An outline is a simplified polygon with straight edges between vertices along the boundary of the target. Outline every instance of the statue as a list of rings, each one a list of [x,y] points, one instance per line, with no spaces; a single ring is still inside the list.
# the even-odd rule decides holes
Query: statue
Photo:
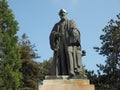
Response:
[[[61,9],[59,12],[59,15],[61,19],[58,23],[55,24],[52,30],[49,38],[50,40],[50,44],[51,48],[54,52],[53,58],[52,69],[52,75],[58,76],[59,75],[69,75],[69,78],[71,78],[75,76],[79,76],[83,78],[85,77],[82,64],[81,57],[85,55],[85,51],[82,51],[82,55],[81,52],[80,35],[80,31],[79,31],[77,26],[75,22],[73,21],[75,20],[68,20],[67,18],[67,14],[68,14],[66,10],[65,9]]]

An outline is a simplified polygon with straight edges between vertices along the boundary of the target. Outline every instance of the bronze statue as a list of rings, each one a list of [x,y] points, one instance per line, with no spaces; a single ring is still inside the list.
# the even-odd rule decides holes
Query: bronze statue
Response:
[[[55,76],[62,75],[69,75],[69,77],[80,76],[84,77],[84,75],[82,63],[81,58],[82,57],[81,52],[80,35],[80,33],[77,26],[73,20],[68,20],[67,18],[67,14],[68,14],[66,10],[65,9],[62,9],[59,11],[59,15],[61,19],[58,23],[55,24],[52,30],[49,39],[50,37],[50,44],[51,48],[54,52],[53,60],[52,71],[52,75],[57,75]],[[84,54],[85,54],[84,50],[83,53]]]

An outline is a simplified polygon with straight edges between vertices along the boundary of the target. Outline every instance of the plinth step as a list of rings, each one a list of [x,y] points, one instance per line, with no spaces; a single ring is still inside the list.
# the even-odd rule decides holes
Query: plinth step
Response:
[[[85,79],[81,80],[77,79],[69,80],[59,80],[55,79],[57,80],[45,80],[43,81],[43,85],[39,85],[39,90],[95,90],[94,87],[94,85],[90,85],[89,82],[89,80],[83,80]]]
[[[44,80],[43,83],[45,85],[50,85],[55,84],[53,85],[60,84],[58,85],[63,84],[74,84],[85,85],[89,85],[89,80],[86,80],[82,79],[84,80],[80,79],[82,80],[77,79],[79,80],[75,80],[73,79],[74,80],[70,79],[72,80]]]
[[[60,85],[49,85],[39,86],[39,90],[94,90],[94,85],[82,85],[68,84],[64,84]]]

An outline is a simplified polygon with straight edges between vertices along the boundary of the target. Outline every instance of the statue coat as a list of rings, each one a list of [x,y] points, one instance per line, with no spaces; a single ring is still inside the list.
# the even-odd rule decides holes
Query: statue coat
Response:
[[[52,30],[49,38],[50,40],[50,44],[51,48],[54,52],[53,59],[52,71],[52,75],[65,75],[76,74],[80,72],[81,71],[82,71],[81,53],[80,50],[81,52],[80,37],[80,33],[74,21],[72,20],[65,20],[67,21],[62,22],[64,21],[59,21],[59,22],[55,24]],[[77,35],[72,36],[72,31],[73,31],[76,30],[77,34]],[[75,38],[74,37],[74,36],[78,38],[77,39]]]

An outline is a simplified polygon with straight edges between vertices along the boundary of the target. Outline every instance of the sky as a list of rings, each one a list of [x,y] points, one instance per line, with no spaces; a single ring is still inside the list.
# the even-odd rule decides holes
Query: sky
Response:
[[[86,52],[86,56],[82,58],[83,65],[85,65],[85,68],[89,70],[97,70],[96,64],[104,64],[105,57],[102,56],[97,53],[96,51],[92,48],[96,46],[100,47],[101,46],[101,42],[99,38],[102,33],[103,35],[102,29],[107,25],[111,18],[112,19],[116,19],[116,16],[119,12],[120,14],[120,0],[7,0],[9,5],[12,10],[16,20],[18,21],[19,25],[19,29],[18,33],[17,33],[20,38],[23,33],[26,33],[32,43],[36,45],[35,49],[39,50],[37,52],[39,56],[41,56],[42,57],[36,60],[38,62],[42,62],[45,60],[49,60],[49,58],[53,56],[53,52],[50,48],[49,41],[49,36],[52,29],[55,23],[57,23],[60,19],[58,13],[61,8],[64,8],[68,13],[68,19],[72,19],[76,22],[81,34],[81,42],[82,50],[85,50]]]

